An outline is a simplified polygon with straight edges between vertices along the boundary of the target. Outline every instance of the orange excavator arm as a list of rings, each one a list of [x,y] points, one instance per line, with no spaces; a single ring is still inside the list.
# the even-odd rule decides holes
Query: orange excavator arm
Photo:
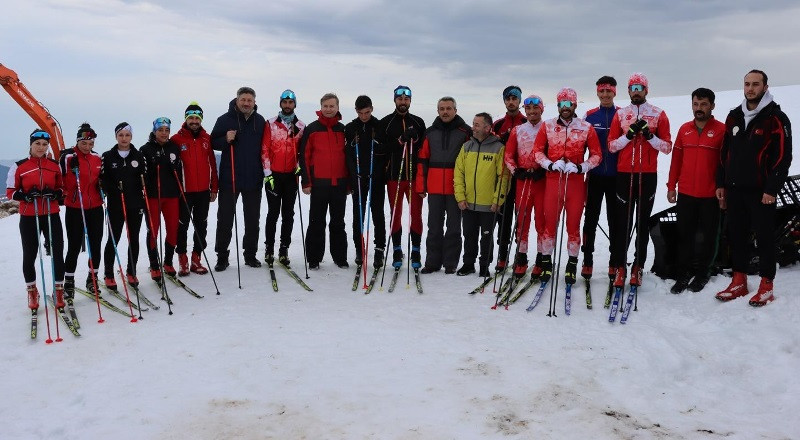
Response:
[[[48,132],[51,136],[50,144],[54,154],[54,157],[58,158],[60,153],[65,147],[60,125],[43,104],[34,98],[33,96],[19,79],[16,73],[12,70],[0,64],[0,84],[9,94],[26,112],[37,124],[41,129]]]

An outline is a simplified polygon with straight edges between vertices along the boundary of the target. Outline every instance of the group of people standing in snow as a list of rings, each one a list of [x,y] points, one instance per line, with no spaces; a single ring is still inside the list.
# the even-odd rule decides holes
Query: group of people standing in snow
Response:
[[[604,200],[610,247],[608,277],[615,286],[640,285],[649,241],[647,225],[656,195],[658,155],[673,152],[666,198],[677,205],[681,240],[678,278],[671,292],[700,291],[708,283],[721,208],[727,210],[734,275],[731,284],[715,296],[724,301],[748,295],[749,231],[754,230],[759,243],[771,243],[775,215],[775,197],[786,179],[791,159],[791,123],[769,94],[766,73],[754,69],[744,77],[744,102],[730,112],[724,124],[713,117],[715,92],[700,87],[691,94],[694,119],[682,125],[673,141],[666,112],[647,102],[648,77],[636,72],[626,81],[630,105],[615,106],[617,80],[607,75],[596,81],[599,106],[577,117],[578,95],[572,88],[561,88],[556,97],[558,117],[543,121],[544,100],[534,93],[524,98],[520,86],[509,86],[501,93],[507,113],[495,122],[487,112],[477,113],[469,125],[457,113],[456,99],[445,95],[437,103],[437,117],[430,126],[411,112],[412,90],[401,85],[393,89],[394,111],[380,120],[372,115],[372,100],[363,94],[355,100],[356,119],[342,125],[338,97],[331,93],[322,96],[316,120],[307,125],[295,115],[296,95],[291,89],[279,95],[279,113],[268,120],[257,112],[255,90],[242,86],[224,114],[218,118],[210,134],[202,127],[203,111],[195,101],[186,108],[182,127],[171,137],[172,122],[163,116],[155,120],[147,143],[139,149],[131,144],[133,128],[124,121],[115,128],[116,145],[100,156],[93,151],[96,134],[88,123],[79,127],[75,147],[62,151],[58,162],[47,158],[50,134],[36,129],[30,136],[30,155],[10,169],[7,185],[8,197],[20,201],[20,229],[23,251],[23,270],[31,309],[38,309],[35,262],[42,234],[53,257],[54,300],[58,308],[74,293],[78,254],[84,246],[90,254],[86,290],[95,292],[99,282],[103,228],[110,231],[103,255],[102,282],[111,289],[116,288],[115,259],[123,276],[118,245],[124,226],[128,245],[124,281],[137,286],[138,236],[144,219],[151,278],[208,273],[200,258],[206,247],[208,204],[218,200],[214,271],[227,270],[239,196],[243,206],[242,256],[247,267],[261,267],[257,257],[262,187],[267,199],[264,261],[272,266],[277,243],[277,262],[288,266],[298,191],[310,195],[304,253],[309,269],[319,269],[325,252],[327,226],[331,258],[339,268],[349,267],[345,214],[347,195],[352,197],[352,233],[357,267],[367,264],[372,236],[373,267],[382,267],[391,255],[391,265],[398,269],[405,261],[425,275],[443,270],[447,274],[489,276],[494,257],[494,229],[498,229],[495,274],[511,266],[514,277],[524,277],[529,270],[528,243],[532,223],[536,233],[536,252],[530,277],[549,279],[561,234],[567,233],[565,283],[575,284],[578,273],[588,281],[593,274],[596,231]],[[775,249],[759,245],[761,283],[750,305],[765,305],[774,299]],[[427,237],[422,258],[422,201],[428,201]],[[405,199],[409,228],[405,255],[402,235]],[[59,204],[64,204],[67,251],[65,258]],[[627,271],[629,241],[635,242],[632,269]],[[187,245],[189,225],[194,227],[191,254]],[[164,218],[165,235],[160,237],[160,218]],[[221,152],[219,173],[214,150]]]

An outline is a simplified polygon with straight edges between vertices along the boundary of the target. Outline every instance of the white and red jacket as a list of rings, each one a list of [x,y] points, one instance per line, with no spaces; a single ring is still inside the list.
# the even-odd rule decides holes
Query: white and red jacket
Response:
[[[674,143],[667,187],[668,191],[675,191],[677,185],[679,193],[698,198],[709,198],[715,196],[716,184],[716,173],[720,160],[720,154],[725,135],[726,125],[712,117],[706,123],[702,130],[698,130],[694,121],[685,122],[679,129]]]
[[[619,151],[617,162],[617,171],[631,173],[635,172],[656,173],[658,153],[669,154],[672,148],[669,121],[667,116],[663,110],[646,102],[639,105],[632,104],[617,111],[612,121],[609,133],[609,151],[613,153]],[[626,134],[631,125],[639,119],[643,119],[647,121],[650,132],[655,136],[647,141],[641,133],[637,133],[632,140],[627,139]]]
[[[102,206],[102,200],[99,189],[100,174],[102,167],[102,159],[98,154],[92,151],[87,155],[74,147],[63,151],[59,159],[59,164],[64,182],[64,203],[65,207],[81,209],[81,197],[83,202],[83,209],[90,209]],[[80,195],[78,191],[77,178],[72,167],[77,159],[80,182]]]
[[[298,164],[298,146],[306,125],[295,116],[291,127],[287,127],[279,116],[275,116],[267,121],[265,127],[262,142],[261,154],[262,166],[267,176],[272,172],[285,173],[294,173]]]
[[[170,140],[178,146],[183,167],[184,187],[184,192],[197,192],[210,191],[214,193],[218,193],[218,178],[216,157],[210,141],[210,135],[201,127],[198,133],[193,133],[184,124]]]
[[[552,162],[560,159],[579,165],[585,164],[583,172],[585,172],[597,166],[602,161],[602,154],[598,136],[592,125],[585,121],[574,117],[569,123],[565,123],[561,118],[554,118],[542,123],[534,142],[534,158],[544,169]],[[585,152],[589,149],[589,158],[584,160]]]
[[[517,168],[522,168],[531,171],[540,168],[540,164],[536,161],[534,153],[534,143],[536,136],[543,124],[541,119],[536,125],[529,122],[516,126],[512,128],[507,141],[505,150],[504,161],[512,176]]]

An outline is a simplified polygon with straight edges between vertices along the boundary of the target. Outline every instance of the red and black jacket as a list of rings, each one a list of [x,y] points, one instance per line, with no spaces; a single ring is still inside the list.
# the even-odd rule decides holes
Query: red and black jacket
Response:
[[[515,115],[509,115],[508,113],[493,123],[493,131],[500,139],[503,144],[506,144],[510,135],[512,129],[527,122],[527,118],[523,112],[519,112]]]
[[[177,179],[180,179],[182,175],[182,163],[180,157],[180,152],[178,146],[169,140],[164,144],[159,144],[151,132],[150,141],[143,146],[140,150],[145,159],[147,172],[145,180],[148,198],[152,199],[163,198],[176,198],[180,197],[180,190]]]
[[[462,146],[472,137],[472,129],[457,114],[451,122],[445,124],[438,116],[426,132],[422,147],[419,153],[419,161],[415,183],[415,191],[419,193],[442,194],[454,194],[454,173],[455,163]]]
[[[102,199],[99,188],[100,176],[102,165],[102,158],[92,150],[88,155],[73,147],[62,151],[59,161],[59,165],[64,181],[64,205],[69,208],[84,209],[90,209],[102,206]],[[75,164],[77,164],[80,181],[80,195],[78,191],[77,178],[74,171]],[[81,207],[81,198],[84,203]]]
[[[710,198],[715,197],[716,183],[716,170],[720,160],[720,153],[726,130],[725,124],[711,117],[706,123],[702,130],[698,130],[694,121],[685,122],[679,129],[673,145],[671,163],[667,185],[667,191],[676,191],[676,185],[679,193],[698,198]]]
[[[302,186],[306,188],[316,185],[331,186],[348,185],[349,175],[345,158],[345,134],[344,125],[340,123],[341,117],[339,113],[333,118],[324,117],[321,112],[317,110],[318,120],[307,125],[299,144],[299,150]]]
[[[14,163],[8,172],[6,196],[10,199],[14,198],[14,192],[28,193],[35,189],[40,191],[50,189],[62,192],[64,188],[62,176],[57,161],[44,157],[38,158],[30,157]],[[19,212],[21,216],[35,216],[38,209],[38,215],[45,215],[48,211],[52,214],[59,212],[59,204],[57,200],[50,200],[39,197],[30,202],[20,199]]]
[[[169,139],[178,146],[183,167],[184,191],[189,192],[199,192],[210,191],[214,193],[218,193],[218,181],[216,157],[213,148],[211,147],[209,134],[201,127],[197,133],[192,132],[184,123],[177,133]]]

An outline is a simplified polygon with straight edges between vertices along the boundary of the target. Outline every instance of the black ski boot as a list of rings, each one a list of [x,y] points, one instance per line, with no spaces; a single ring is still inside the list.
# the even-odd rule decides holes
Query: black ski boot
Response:
[[[377,246],[374,250],[374,254],[373,265],[374,268],[379,268],[383,266],[385,256],[384,253],[385,249],[383,248],[377,248]]]
[[[421,257],[420,250],[419,246],[412,246],[411,256],[410,254],[412,268],[417,269],[421,268]]]
[[[75,287],[74,276],[72,277],[65,277],[63,285],[64,291],[64,295],[66,299],[74,299],[74,291]]]
[[[404,255],[402,251],[402,247],[400,246],[394,246],[393,255],[393,264],[392,262],[393,267],[397,268],[401,267],[404,259]]]
[[[544,281],[549,281],[552,275],[552,260],[550,254],[546,255],[542,255],[540,263],[536,266],[541,268],[540,280]]]
[[[570,256],[566,265],[565,272],[565,282],[567,285],[571,285],[575,284],[576,280],[577,266],[578,261],[577,257]]]
[[[279,248],[278,257],[278,261],[282,264],[287,267],[290,267],[290,261],[288,257],[288,247],[286,246],[280,246]]]

